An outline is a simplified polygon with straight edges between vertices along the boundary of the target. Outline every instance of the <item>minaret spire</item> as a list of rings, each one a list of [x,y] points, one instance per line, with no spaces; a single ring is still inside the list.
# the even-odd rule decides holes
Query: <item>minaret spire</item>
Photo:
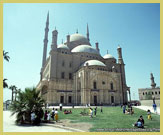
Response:
[[[88,22],[87,25],[87,37],[88,41],[90,41],[89,36],[89,31]]]
[[[42,64],[42,68],[43,68],[46,62],[47,49],[48,39],[49,25],[49,11],[48,11],[46,23],[45,32],[44,41],[43,39],[44,44],[43,55]]]
[[[156,87],[156,84],[154,80],[153,73],[151,73],[151,79],[150,77],[151,81],[151,87],[154,88]]]

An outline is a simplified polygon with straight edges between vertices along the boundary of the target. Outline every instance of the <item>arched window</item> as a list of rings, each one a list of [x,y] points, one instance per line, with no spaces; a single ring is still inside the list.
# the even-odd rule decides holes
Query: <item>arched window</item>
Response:
[[[93,88],[96,89],[97,89],[97,85],[95,80],[93,83]]]
[[[72,73],[69,73],[69,79],[72,79]]]
[[[144,96],[144,91],[143,94]]]
[[[113,83],[111,81],[110,85],[110,89],[113,90],[114,88],[113,87]]]
[[[157,96],[157,91],[155,93]]]
[[[65,77],[65,73],[63,72],[61,72],[61,78],[64,79]]]
[[[152,91],[152,96],[154,94]]]

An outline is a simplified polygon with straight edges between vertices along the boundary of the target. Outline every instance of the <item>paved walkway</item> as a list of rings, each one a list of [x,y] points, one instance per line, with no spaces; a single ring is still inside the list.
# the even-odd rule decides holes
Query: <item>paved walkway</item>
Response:
[[[70,130],[62,128],[63,127],[58,128],[48,124],[46,127],[46,125],[40,126],[17,126],[15,123],[15,115],[11,117],[11,112],[9,111],[3,111],[3,131],[6,132],[72,132],[73,130],[73,129],[71,130],[70,128]]]
[[[133,107],[147,111],[148,109],[153,113],[155,113],[153,107],[151,106],[133,106]],[[160,107],[157,107],[157,114],[160,115]]]

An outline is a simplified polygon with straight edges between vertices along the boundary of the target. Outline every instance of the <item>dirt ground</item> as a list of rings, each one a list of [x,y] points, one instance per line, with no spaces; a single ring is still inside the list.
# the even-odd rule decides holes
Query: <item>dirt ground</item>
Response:
[[[82,122],[78,123],[73,123],[69,120],[61,120],[58,122],[54,124],[59,125],[72,128],[82,130],[86,132],[89,132],[89,130],[92,126],[92,124]]]

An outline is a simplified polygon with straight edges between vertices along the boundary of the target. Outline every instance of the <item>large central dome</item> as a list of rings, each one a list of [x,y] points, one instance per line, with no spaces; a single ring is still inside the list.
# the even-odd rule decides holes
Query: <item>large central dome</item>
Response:
[[[87,38],[80,34],[76,33],[71,35],[70,36],[70,42],[78,42],[82,44],[89,44],[89,42]]]
[[[78,46],[71,50],[73,51],[70,52],[76,52],[74,53],[79,52],[84,52],[89,53],[98,54],[99,56],[99,52],[95,49],[92,47],[88,45],[80,45]]]

